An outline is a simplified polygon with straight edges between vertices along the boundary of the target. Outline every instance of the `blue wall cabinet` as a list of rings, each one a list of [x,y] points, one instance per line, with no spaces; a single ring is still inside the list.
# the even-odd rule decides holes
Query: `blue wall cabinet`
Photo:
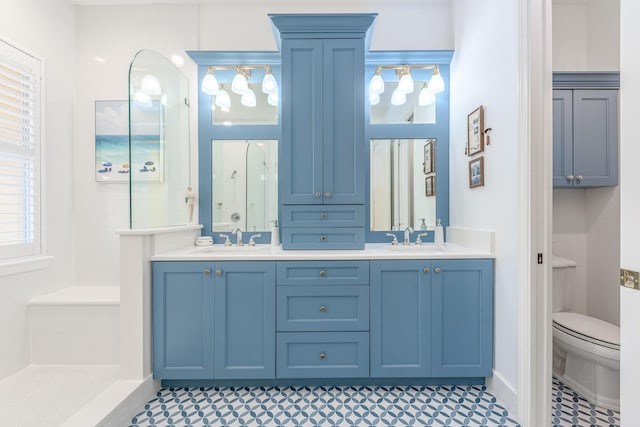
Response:
[[[170,379],[210,379],[214,377],[214,317],[213,302],[214,288],[213,263],[205,262],[153,262],[153,372],[155,378]]]
[[[402,260],[398,261],[370,261],[371,310],[370,317],[371,377],[429,377],[431,372],[431,261],[413,260]]]
[[[492,375],[493,359],[493,260],[432,260],[432,297],[431,301],[432,313],[432,366],[431,375],[435,377],[487,377]]]
[[[214,316],[215,330],[215,373],[215,379],[254,379],[275,378],[275,262],[244,262],[221,262],[215,264],[214,286],[215,290],[214,296],[215,304]]]
[[[317,214],[321,215],[322,205],[364,205],[366,200],[365,185],[365,168],[364,115],[365,99],[364,95],[365,37],[375,17],[371,14],[323,14],[319,15],[270,15],[281,39],[282,65],[282,143],[280,147],[279,179],[280,185],[279,199],[282,211],[288,205],[318,206]],[[281,221],[283,249],[364,249],[364,234],[365,217],[358,221],[355,229],[331,229],[330,225],[306,231],[298,224],[290,223],[285,216]]]
[[[618,131],[617,90],[609,89],[564,89],[553,91],[553,187],[572,187],[579,188],[618,185]]]

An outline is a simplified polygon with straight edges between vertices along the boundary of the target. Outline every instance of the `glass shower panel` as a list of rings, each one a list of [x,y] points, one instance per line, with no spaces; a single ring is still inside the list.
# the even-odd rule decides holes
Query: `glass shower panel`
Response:
[[[188,224],[189,220],[187,207],[185,200],[190,179],[188,80],[169,60],[159,53],[149,50],[142,50],[136,54],[130,66],[129,77],[130,94],[129,99],[130,227],[136,229],[182,225]]]

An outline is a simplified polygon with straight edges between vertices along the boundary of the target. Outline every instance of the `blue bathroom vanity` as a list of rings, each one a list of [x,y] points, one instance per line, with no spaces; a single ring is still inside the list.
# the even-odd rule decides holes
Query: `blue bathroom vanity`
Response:
[[[483,383],[485,377],[493,375],[493,260],[489,254],[448,245],[442,251],[425,244],[425,251],[397,249],[388,244],[367,244],[363,251],[286,251],[278,247],[258,246],[246,251],[233,249],[190,248],[153,257],[153,342],[154,377],[168,385],[189,384],[306,384]]]
[[[204,230],[217,243],[211,247],[193,247],[153,257],[153,373],[165,385],[482,383],[493,371],[493,253],[452,245],[436,248],[426,223],[448,225],[449,94],[448,77],[452,52],[368,52],[368,41],[375,14],[336,14],[304,15],[270,14],[280,52],[188,52],[197,64],[200,83],[216,75],[220,82],[202,89],[199,96],[199,214]],[[237,76],[255,90],[272,71],[280,79],[282,103],[262,85],[256,110],[238,95],[231,95],[235,106],[231,109],[221,93],[232,88]],[[400,78],[414,75],[402,105],[391,99]],[[278,219],[281,245],[267,245],[271,236],[269,222]],[[367,82],[381,78],[386,89],[373,93]],[[411,245],[391,245],[392,240],[411,240]]]

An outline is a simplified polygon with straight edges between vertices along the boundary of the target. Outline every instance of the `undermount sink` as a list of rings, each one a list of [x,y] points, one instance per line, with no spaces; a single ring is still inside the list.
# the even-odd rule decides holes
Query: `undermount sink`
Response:
[[[267,245],[261,245],[251,246],[247,245],[241,246],[234,246],[215,245],[206,247],[205,252],[228,253],[251,252],[261,251],[270,247]]]
[[[399,251],[422,252],[442,252],[446,249],[443,247],[437,247],[431,244],[427,244],[417,245],[416,244],[406,245],[398,244],[400,245],[391,245],[387,246],[387,249],[393,251]]]

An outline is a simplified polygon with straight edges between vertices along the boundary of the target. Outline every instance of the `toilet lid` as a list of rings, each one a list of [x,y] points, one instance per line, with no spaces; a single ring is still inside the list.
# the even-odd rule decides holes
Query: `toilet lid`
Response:
[[[553,314],[553,323],[563,331],[580,338],[591,342],[604,344],[609,347],[619,347],[620,343],[620,334],[619,327],[610,323],[585,315],[579,313],[567,312],[558,312]]]

